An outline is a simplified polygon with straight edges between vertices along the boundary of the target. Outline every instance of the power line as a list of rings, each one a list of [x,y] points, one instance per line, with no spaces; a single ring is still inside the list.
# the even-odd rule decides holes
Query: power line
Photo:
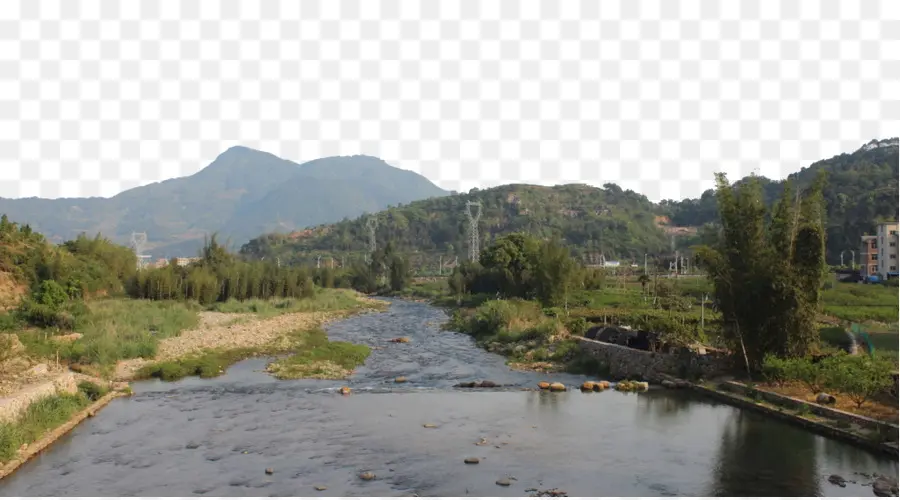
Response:
[[[469,246],[469,259],[474,262],[479,260],[480,256],[480,243],[478,229],[478,223],[482,213],[482,206],[481,202],[475,201],[470,201],[466,203],[465,212],[469,222],[470,237]],[[472,213],[472,206],[477,209],[475,214]]]

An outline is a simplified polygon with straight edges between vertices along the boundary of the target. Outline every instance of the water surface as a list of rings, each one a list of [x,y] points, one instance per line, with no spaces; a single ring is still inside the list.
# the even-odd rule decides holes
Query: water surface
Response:
[[[334,381],[277,381],[262,373],[266,360],[250,360],[234,366],[224,376],[211,380],[187,379],[173,384],[156,381],[134,384],[135,396],[117,400],[0,484],[0,494],[8,496],[370,496],[528,496],[536,490],[560,489],[572,496],[873,496],[865,473],[896,475],[898,463],[753,413],[706,400],[683,391],[652,390],[641,394],[567,392],[557,394],[522,391],[548,376],[509,370],[501,357],[477,348],[468,336],[439,330],[438,325],[446,319],[442,312],[424,304],[396,301],[388,312],[355,317],[328,326],[330,338],[365,343],[377,349],[348,384],[355,393],[347,398],[336,394]],[[453,389],[456,382],[483,379],[510,385],[498,390]],[[832,473],[856,482],[841,488],[826,481]],[[577,385],[583,379],[559,374],[551,379]],[[376,480],[366,482],[357,477],[362,470],[376,473]],[[392,344],[388,339],[399,336],[411,337],[409,344]],[[499,478],[514,478],[508,488],[494,484]],[[465,457],[480,457],[479,465],[464,465]],[[409,384],[393,384],[394,377],[407,376]]]

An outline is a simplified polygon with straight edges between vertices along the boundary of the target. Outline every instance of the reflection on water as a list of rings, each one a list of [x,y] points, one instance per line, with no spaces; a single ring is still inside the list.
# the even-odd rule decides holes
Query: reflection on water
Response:
[[[266,362],[255,359],[235,366],[219,379],[137,383],[135,397],[117,400],[43,455],[0,484],[0,494],[11,496],[268,496],[390,496],[418,494],[424,496],[527,496],[530,488],[563,490],[571,496],[791,496],[796,495],[871,496],[871,488],[857,483],[840,488],[825,481],[831,473],[854,479],[853,472],[896,474],[897,463],[741,410],[705,400],[684,391],[652,391],[642,394],[521,391],[548,376],[510,371],[501,358],[477,348],[467,336],[439,331],[428,324],[441,321],[442,312],[424,305],[398,302],[389,313],[353,318],[329,327],[332,337],[381,347],[350,382],[355,394],[344,398],[329,390],[342,384],[326,381],[277,381],[260,372]],[[503,390],[453,390],[452,384],[479,378],[514,386]],[[368,483],[357,478],[360,471],[373,471],[378,478]],[[412,383],[398,386],[390,381],[397,375],[407,376]],[[516,477],[509,488],[496,485],[497,478]],[[410,336],[410,344],[389,344],[389,338]],[[462,463],[468,455],[482,459],[477,466]],[[575,386],[578,377],[552,376]]]

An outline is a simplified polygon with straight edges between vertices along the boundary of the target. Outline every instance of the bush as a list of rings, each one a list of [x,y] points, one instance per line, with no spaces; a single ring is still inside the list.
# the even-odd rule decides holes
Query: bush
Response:
[[[829,361],[825,360],[814,364],[810,358],[794,358],[782,360],[782,372],[785,379],[796,380],[802,383],[813,393],[820,393],[826,385],[827,379],[827,375],[826,371]]]
[[[789,379],[790,362],[772,355],[766,355],[762,364],[762,371],[763,375],[768,381],[777,385],[781,386]]]
[[[581,317],[567,319],[565,322],[566,329],[573,335],[579,336],[583,336],[587,329],[587,321]]]
[[[867,401],[877,394],[889,388],[893,382],[891,377],[892,365],[884,360],[860,355],[839,355],[825,361],[824,369],[826,384],[829,388],[844,394],[850,398],[859,409]]]
[[[92,401],[97,401],[109,392],[107,388],[102,387],[94,382],[86,381],[80,381],[77,385],[79,391]]]

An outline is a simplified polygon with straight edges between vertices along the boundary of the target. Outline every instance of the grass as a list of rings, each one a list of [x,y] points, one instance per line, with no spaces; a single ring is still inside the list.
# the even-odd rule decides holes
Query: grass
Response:
[[[320,312],[357,309],[364,307],[371,307],[360,302],[358,294],[352,290],[320,288],[314,297],[306,299],[295,299],[291,298],[270,300],[255,299],[243,301],[231,300],[211,305],[208,310],[217,312],[241,314],[255,314],[260,317],[267,318],[289,313],[310,312]]]
[[[64,424],[75,414],[91,404],[103,390],[93,384],[87,385],[83,383],[79,385],[79,391],[74,394],[63,394],[48,396],[37,400],[28,407],[20,418],[14,422],[6,422],[0,423],[0,462],[8,462],[16,457],[20,449],[24,445],[33,443],[41,438],[48,432]]]
[[[112,366],[116,361],[141,357],[150,358],[156,355],[159,340],[177,335],[181,331],[198,325],[198,307],[193,303],[122,299],[106,299],[89,303],[84,313],[76,317],[75,331],[83,336],[72,342],[56,342],[49,330],[33,330],[20,333],[19,338],[30,354],[46,359],[54,359],[58,353],[60,361],[89,365]]]
[[[898,308],[898,288],[878,285],[864,285],[852,283],[835,283],[833,287],[827,288],[823,291],[823,313],[845,321],[861,323],[868,321],[875,321],[883,323],[897,323],[900,318],[900,308]]]
[[[343,342],[330,342],[322,329],[309,331],[294,331],[283,336],[271,345],[260,349],[238,349],[210,351],[176,360],[165,361],[146,366],[140,369],[136,375],[137,379],[157,378],[167,381],[173,381],[192,376],[198,376],[202,378],[212,378],[223,374],[227,368],[237,362],[254,357],[291,353],[288,357],[273,363],[266,369],[277,378],[286,379],[311,378],[345,378],[353,369],[362,364],[371,352],[370,347]]]
[[[328,340],[327,335],[323,330],[317,329],[303,334],[301,344],[297,346],[298,352],[288,357],[270,364],[267,370],[279,379],[299,379],[303,378],[324,379],[343,379],[348,377],[354,369],[363,364],[372,351],[368,346],[354,344],[346,342],[333,342]]]

